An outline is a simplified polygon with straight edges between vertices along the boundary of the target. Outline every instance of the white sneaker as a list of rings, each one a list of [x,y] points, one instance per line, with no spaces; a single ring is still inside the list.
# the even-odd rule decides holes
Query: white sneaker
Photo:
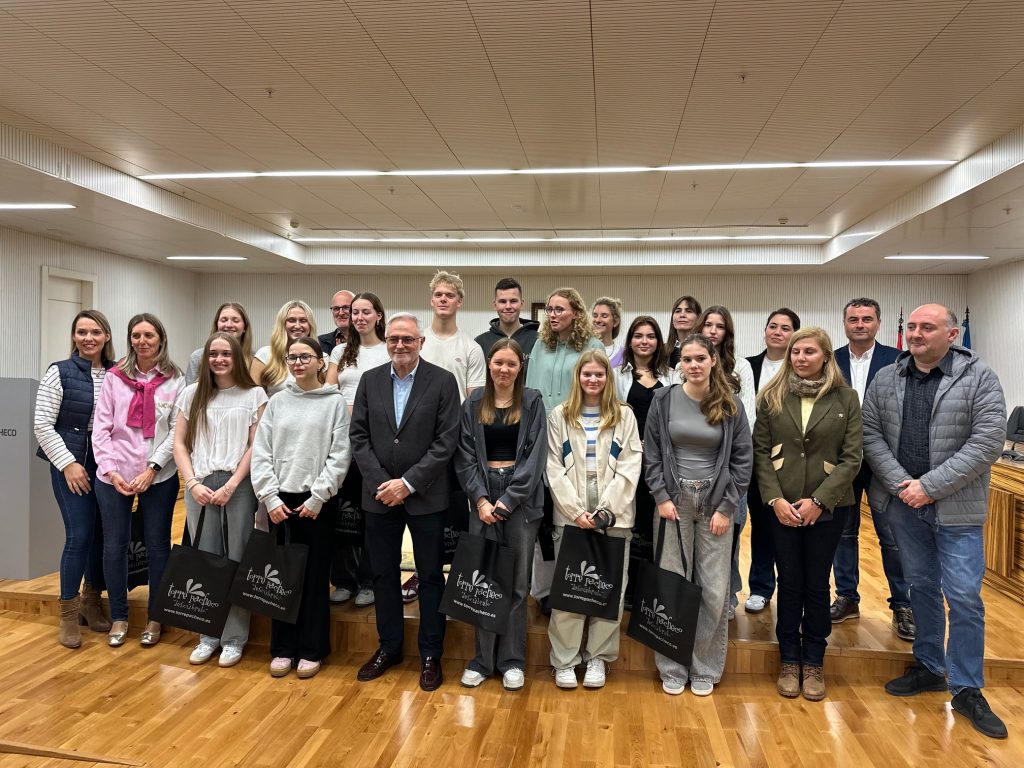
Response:
[[[204,664],[209,661],[218,648],[220,644],[210,644],[204,641],[200,641],[189,657],[189,663],[193,665],[199,665]]]
[[[685,689],[686,682],[672,679],[663,681],[663,690],[666,694],[675,696],[682,694]]]
[[[604,686],[606,681],[606,673],[605,662],[596,658],[590,658],[587,663],[587,667],[583,682],[584,687],[589,688],[600,688]]]
[[[474,688],[479,686],[485,681],[486,677],[482,674],[472,669],[466,668],[462,674],[460,682],[462,686],[469,688]]]
[[[224,668],[231,667],[239,663],[243,654],[244,646],[232,645],[225,645],[222,649],[218,663],[220,667]]]
[[[769,602],[768,598],[755,594],[751,594],[745,602],[745,611],[748,613],[759,613],[763,611]]]
[[[690,683],[692,693],[697,696],[709,696],[713,691],[713,683],[706,680],[691,680]]]
[[[355,598],[354,605],[357,607],[367,607],[373,605],[375,602],[375,597],[373,589],[360,589]]]
[[[504,689],[510,691],[516,691],[522,689],[525,683],[525,678],[523,670],[516,668],[511,668],[504,673],[502,680]],[[575,674],[572,676],[575,678]]]
[[[337,588],[332,591],[329,598],[330,602],[337,604],[346,602],[352,598],[353,594],[352,590],[345,588]]]
[[[727,610],[727,617],[728,621],[733,621],[736,617],[736,606],[730,605]]]
[[[565,689],[575,689],[579,685],[574,667],[567,667],[565,668],[558,668],[554,669],[555,683],[557,687]]]

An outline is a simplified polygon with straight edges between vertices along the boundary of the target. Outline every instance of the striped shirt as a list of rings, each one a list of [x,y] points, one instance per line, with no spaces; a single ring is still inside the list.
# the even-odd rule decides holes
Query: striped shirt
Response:
[[[37,393],[34,417],[34,433],[44,453],[58,471],[63,471],[66,467],[75,462],[75,458],[67,448],[62,438],[56,432],[55,427],[63,397],[63,388],[59,370],[55,364],[47,368]],[[94,404],[98,397],[106,371],[103,367],[91,369],[93,388]],[[90,415],[88,430],[92,431],[94,412]]]
[[[600,430],[601,413],[599,407],[589,407],[583,406],[581,410],[580,419],[586,438],[586,468],[588,473],[597,473],[598,469],[596,451],[597,441]]]

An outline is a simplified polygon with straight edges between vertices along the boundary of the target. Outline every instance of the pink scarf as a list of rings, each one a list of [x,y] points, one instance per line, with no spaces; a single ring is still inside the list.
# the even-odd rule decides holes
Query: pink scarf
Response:
[[[129,406],[127,417],[125,422],[128,427],[142,428],[143,437],[149,439],[154,437],[156,420],[155,391],[168,377],[158,372],[150,381],[138,381],[127,376],[119,367],[116,366],[110,371],[135,391]]]

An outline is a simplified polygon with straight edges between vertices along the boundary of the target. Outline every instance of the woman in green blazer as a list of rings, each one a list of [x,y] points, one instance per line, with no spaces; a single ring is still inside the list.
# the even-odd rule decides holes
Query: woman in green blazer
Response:
[[[753,435],[755,471],[764,500],[775,512],[773,531],[778,572],[778,593],[776,631],[782,661],[777,690],[785,697],[803,696],[812,701],[824,699],[823,658],[831,626],[829,611],[829,573],[847,515],[856,513],[852,484],[861,464],[863,439],[861,415],[857,393],[847,385],[835,361],[830,339],[822,328],[809,327],[792,334],[783,366],[757,397],[757,416]]]

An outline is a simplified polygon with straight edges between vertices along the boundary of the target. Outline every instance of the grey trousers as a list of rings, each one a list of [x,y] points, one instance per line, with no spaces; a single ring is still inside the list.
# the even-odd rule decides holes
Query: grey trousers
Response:
[[[723,535],[717,536],[710,531],[710,517],[699,513],[707,488],[685,484],[676,502],[683,545],[689,572],[684,574],[679,551],[679,541],[672,521],[667,521],[660,567],[687,577],[702,587],[702,597],[691,664],[688,668],[660,654],[655,654],[656,665],[663,681],[676,681],[684,683],[689,679],[719,683],[725,667],[728,638],[727,608],[730,596],[730,576],[732,553],[732,526]],[[656,537],[660,526],[660,518],[655,514],[654,528]]]
[[[185,492],[186,520],[194,544],[202,551],[225,556],[236,561],[240,560],[253,530],[257,501],[252,485],[248,477],[239,483],[225,508],[207,505],[201,541],[196,542],[194,538],[201,508],[189,492]],[[243,647],[248,640],[250,623],[250,611],[232,605],[221,638],[202,636],[202,642],[212,645],[236,646]],[[217,490],[229,480],[232,473],[218,470],[202,480],[202,484],[213,490]],[[225,547],[222,532],[222,513],[227,515],[228,539]]]
[[[575,667],[585,660],[596,658],[606,662],[614,661],[618,656],[620,640],[620,630],[629,560],[629,542],[632,532],[628,529],[608,528],[608,535],[626,539],[618,616],[615,620],[611,620],[553,609],[549,620],[548,631],[551,648],[550,661],[554,668]],[[556,528],[555,544],[556,558],[562,542],[564,527],[560,526]],[[585,649],[583,645],[584,629],[588,630]]]

